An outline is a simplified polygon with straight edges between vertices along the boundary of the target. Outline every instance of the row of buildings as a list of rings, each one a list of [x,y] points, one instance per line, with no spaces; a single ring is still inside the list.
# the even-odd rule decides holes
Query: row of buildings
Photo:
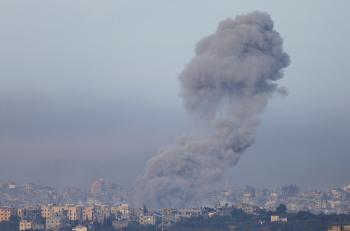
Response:
[[[56,204],[75,203],[73,204],[81,203],[85,203],[89,201],[97,201],[104,204],[116,204],[126,202],[128,193],[126,189],[114,183],[112,183],[101,178],[93,182],[92,183],[89,189],[82,189],[76,186],[66,187],[60,190],[54,188],[49,186],[44,186],[32,183],[20,184],[20,185],[13,182],[0,183],[0,204],[15,207],[24,207],[42,204]]]
[[[178,209],[168,208],[164,208],[158,211],[149,211],[146,207],[140,208],[130,208],[128,204],[121,204],[112,206],[99,204],[82,205],[78,204],[66,204],[62,205],[48,204],[37,207],[31,207],[15,208],[0,206],[0,222],[10,221],[12,217],[19,219],[19,231],[41,231],[45,230],[50,231],[58,231],[62,229],[76,231],[84,231],[95,230],[93,226],[113,226],[115,230],[123,230],[130,225],[149,226],[162,230],[166,230],[184,219],[199,217],[209,219],[213,217],[227,216],[234,216],[242,210],[247,213],[256,216],[260,216],[256,224],[263,225],[275,223],[284,224],[288,223],[287,214],[279,211],[269,212],[258,207],[249,205],[235,206],[226,204],[213,207],[185,208]],[[328,231],[350,231],[350,226],[331,226]],[[234,227],[230,227],[234,230]]]
[[[350,213],[350,185],[342,187],[338,187],[325,191],[313,190],[301,192],[297,186],[293,185],[287,185],[275,190],[271,190],[265,189],[259,190],[248,185],[243,191],[227,190],[223,193],[218,193],[218,201],[223,201],[237,206],[242,205],[256,206],[268,210],[273,210],[280,204],[285,204],[290,212],[307,211],[317,214],[321,213],[328,214],[346,214]]]
[[[309,211],[313,213],[322,213],[329,214],[334,213],[338,214],[343,213],[350,213],[350,185],[342,187],[336,187],[326,191],[312,190],[301,192],[297,186],[293,185],[287,185],[280,188],[272,190],[268,189],[257,189],[251,186],[247,186],[245,190],[239,190],[227,189],[223,192],[219,191],[210,194],[204,203],[199,205],[189,205],[192,206],[213,206],[217,203],[222,202],[238,206],[241,204],[246,204],[263,208],[267,210],[272,210],[282,203],[287,205],[289,211]],[[88,190],[79,189],[78,187],[67,187],[62,192],[51,187],[32,184],[17,185],[15,182],[0,184],[0,204],[15,207],[22,207],[35,206],[39,204],[85,204],[89,203],[110,205],[122,203],[128,203],[128,190],[102,179],[98,179],[92,183]]]
[[[350,231],[350,225],[346,225],[348,226],[333,226],[328,229],[328,231]]]
[[[20,219],[19,226],[19,231],[34,230],[45,230],[56,231],[66,227],[75,227],[71,230],[84,231],[97,224],[102,225],[108,224],[113,226],[117,230],[121,230],[132,224],[144,226],[151,226],[165,229],[170,226],[183,219],[195,217],[205,217],[209,218],[215,216],[226,216],[231,214],[233,207],[222,207],[210,208],[206,207],[198,208],[188,208],[176,209],[166,208],[159,211],[150,211],[146,208],[131,208],[126,204],[122,204],[111,206],[98,204],[88,205],[79,205],[69,204],[61,205],[50,204],[37,207],[16,208],[6,207],[0,207],[0,222],[8,221],[15,216]]]
[[[74,225],[85,225],[87,226],[95,224],[104,224],[108,222],[119,221],[129,221],[129,208],[127,204],[122,204],[114,206],[100,205],[91,205],[87,206],[70,204],[62,205],[57,205],[49,204],[38,207],[28,207],[22,208],[0,207],[0,222],[10,221],[11,217],[16,217],[20,219],[19,226],[19,230],[58,230],[63,227]]]

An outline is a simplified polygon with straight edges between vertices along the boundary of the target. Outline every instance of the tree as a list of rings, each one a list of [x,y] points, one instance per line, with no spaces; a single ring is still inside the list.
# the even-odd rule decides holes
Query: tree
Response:
[[[250,217],[249,214],[248,214],[241,209],[235,209],[233,210],[232,210],[231,214],[232,216],[234,221],[245,221],[249,220]]]
[[[286,205],[282,204],[280,204],[276,209],[276,213],[279,214],[286,214],[287,210],[287,209]]]

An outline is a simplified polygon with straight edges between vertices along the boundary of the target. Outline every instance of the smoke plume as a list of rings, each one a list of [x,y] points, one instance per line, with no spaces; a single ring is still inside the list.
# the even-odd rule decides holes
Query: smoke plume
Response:
[[[242,154],[254,141],[256,130],[259,124],[259,117],[273,93],[286,94],[286,88],[279,88],[275,82],[283,77],[283,69],[289,65],[290,61],[289,57],[283,50],[281,37],[274,29],[273,21],[267,13],[259,12],[253,12],[248,14],[240,15],[233,19],[229,18],[220,22],[215,33],[203,38],[197,43],[194,56],[178,77],[181,84],[180,95],[189,114],[201,119],[214,130],[213,134],[181,138],[175,145],[164,148],[148,162],[145,173],[139,177],[134,190],[134,201],[154,208],[165,207],[181,207],[201,202],[208,193],[212,192],[215,185],[221,181],[227,168],[236,165]]]

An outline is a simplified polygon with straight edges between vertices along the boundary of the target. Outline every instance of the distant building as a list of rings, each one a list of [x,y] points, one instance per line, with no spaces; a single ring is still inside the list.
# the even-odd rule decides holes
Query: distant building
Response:
[[[284,218],[281,217],[277,215],[273,215],[271,216],[271,220],[272,224],[274,222],[280,222],[287,223],[288,221],[286,217]]]
[[[156,226],[160,223],[161,219],[161,215],[157,213],[147,213],[145,214],[141,214],[139,217],[139,224],[142,225],[147,225]]]
[[[41,209],[41,214],[43,218],[51,218],[49,217],[63,215],[66,210],[66,207],[64,206],[53,205],[49,204],[50,205],[42,206]]]
[[[72,221],[76,221],[81,220],[82,216],[82,208],[78,206],[73,205],[69,205],[68,207],[67,205],[67,216],[68,220]]]
[[[42,206],[41,209],[41,213],[42,217],[46,219],[47,218],[51,217],[52,215],[52,213],[51,206],[49,205],[45,206]]]
[[[58,230],[64,226],[65,219],[64,218],[64,217],[57,215],[53,215],[55,216],[52,216],[46,219],[46,230],[51,230],[55,231]]]
[[[27,209],[23,208],[19,208],[18,210],[17,208],[17,216],[20,218],[24,218],[25,216],[25,210]]]
[[[31,230],[44,230],[45,228],[44,224],[41,222],[43,221],[35,220],[21,219],[19,225],[19,229],[20,231]]]
[[[121,205],[113,206],[111,208],[111,213],[115,218],[124,219],[128,219],[129,215],[129,208],[128,204],[119,204]]]
[[[128,225],[128,220],[116,220],[112,221],[112,224],[114,228],[118,230],[126,228]]]
[[[12,208],[8,207],[0,207],[0,222],[5,221],[9,221],[11,216],[14,214],[14,210]]]
[[[76,227],[71,230],[73,231],[87,231],[88,230],[86,226],[83,226],[80,225],[76,226]]]
[[[347,185],[343,187],[343,190],[348,193],[350,193],[350,185]]]
[[[332,226],[327,230],[330,231],[350,231],[350,225],[346,225],[348,226]]]
[[[100,224],[104,224],[109,218],[110,220],[110,215],[111,215],[110,211],[110,207],[106,205],[95,205],[95,211],[93,215],[93,220]]]
[[[217,215],[222,216],[229,216],[231,215],[234,208],[233,206],[224,206],[220,207],[217,207],[215,212],[216,212]]]
[[[40,208],[30,207],[26,207],[28,208],[21,208],[17,209],[17,216],[22,219],[28,220],[39,219],[37,218],[42,218],[42,212]]]
[[[279,220],[279,216],[275,215],[272,215],[271,218],[271,222],[278,222]]]
[[[11,189],[16,189],[16,183],[12,182],[8,184],[8,188]]]
[[[181,218],[186,218],[197,217],[201,215],[202,213],[201,209],[199,208],[186,208],[182,209],[179,209],[177,212],[175,217],[178,219]]]
[[[237,208],[241,209],[245,212],[249,214],[254,214],[260,209],[256,206],[249,204],[244,203],[240,203],[237,207]]]
[[[22,231],[28,230],[32,230],[33,222],[28,220],[21,220],[19,224],[19,230]]]
[[[51,207],[52,214],[50,215],[53,216],[60,216],[65,215],[66,210],[67,212],[66,206],[59,205],[55,205]]]
[[[82,220],[85,221],[93,221],[94,209],[93,207],[84,207],[82,210]]]

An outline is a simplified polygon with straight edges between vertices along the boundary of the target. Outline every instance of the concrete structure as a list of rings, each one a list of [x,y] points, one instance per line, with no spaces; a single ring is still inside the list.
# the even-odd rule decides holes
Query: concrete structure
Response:
[[[43,206],[41,209],[41,214],[43,218],[47,219],[54,216],[67,216],[68,220],[73,221],[77,221],[82,219],[83,213],[82,215],[83,212],[81,207],[76,205],[63,205],[65,206],[57,205],[50,205],[46,206]],[[93,215],[89,216],[92,217],[92,216]]]
[[[114,215],[115,218],[126,219],[128,219],[129,215],[129,209],[128,204],[123,204],[116,206],[112,206],[111,209],[111,214]]]
[[[350,185],[347,185],[343,187],[343,190],[348,193],[350,193]]]
[[[41,213],[42,217],[46,219],[47,218],[51,217],[52,215],[52,213],[51,206],[49,205],[45,206],[42,206],[41,209]]]
[[[88,231],[87,227],[85,226],[78,225],[77,227],[76,225],[76,227],[71,230],[73,231]]]
[[[26,210],[25,208],[20,208],[18,209],[17,210],[17,216],[20,218],[24,218],[25,216],[25,211],[26,213],[25,209]]]
[[[65,215],[66,211],[67,211],[67,207],[65,206],[57,205],[55,205],[51,207],[52,216],[60,216]]]
[[[183,209],[179,209],[176,214],[175,216],[177,219],[184,218],[198,217],[199,216],[203,213],[202,212],[200,208],[185,208]]]
[[[84,207],[82,210],[82,220],[85,221],[93,221],[94,209],[93,207]]]
[[[63,227],[64,223],[64,218],[61,216],[55,215],[53,216],[52,216],[46,219],[46,230],[51,230],[49,231],[53,230],[52,231],[58,230]]]
[[[82,208],[78,206],[70,205],[69,206],[68,205],[66,209],[67,211],[67,216],[68,220],[73,221],[77,221],[82,219]]]
[[[0,207],[0,222],[5,221],[9,221],[11,216],[14,214],[14,210],[12,208],[8,207]]]
[[[106,222],[110,217],[111,213],[110,211],[110,207],[106,205],[95,205],[93,219],[93,221],[97,221],[95,222],[102,224]]]
[[[19,224],[19,229],[20,231],[31,230],[33,229],[33,222],[28,220],[21,220]]]
[[[38,219],[42,217],[42,212],[40,208],[34,207],[24,207],[26,208],[21,208],[17,209],[17,216],[22,219],[27,220],[29,220]]]
[[[140,215],[139,220],[140,225],[150,225],[155,226],[156,224],[156,217],[152,215],[147,215],[148,214],[144,215]]]
[[[333,226],[328,229],[328,231],[350,231],[350,225],[346,225],[348,226]]]
[[[112,221],[112,226],[116,229],[118,230],[126,228],[128,225],[128,220],[114,220],[116,221]]]
[[[286,217],[284,218],[281,217],[277,215],[272,215],[271,218],[271,222],[282,222],[287,223],[288,221]]]

